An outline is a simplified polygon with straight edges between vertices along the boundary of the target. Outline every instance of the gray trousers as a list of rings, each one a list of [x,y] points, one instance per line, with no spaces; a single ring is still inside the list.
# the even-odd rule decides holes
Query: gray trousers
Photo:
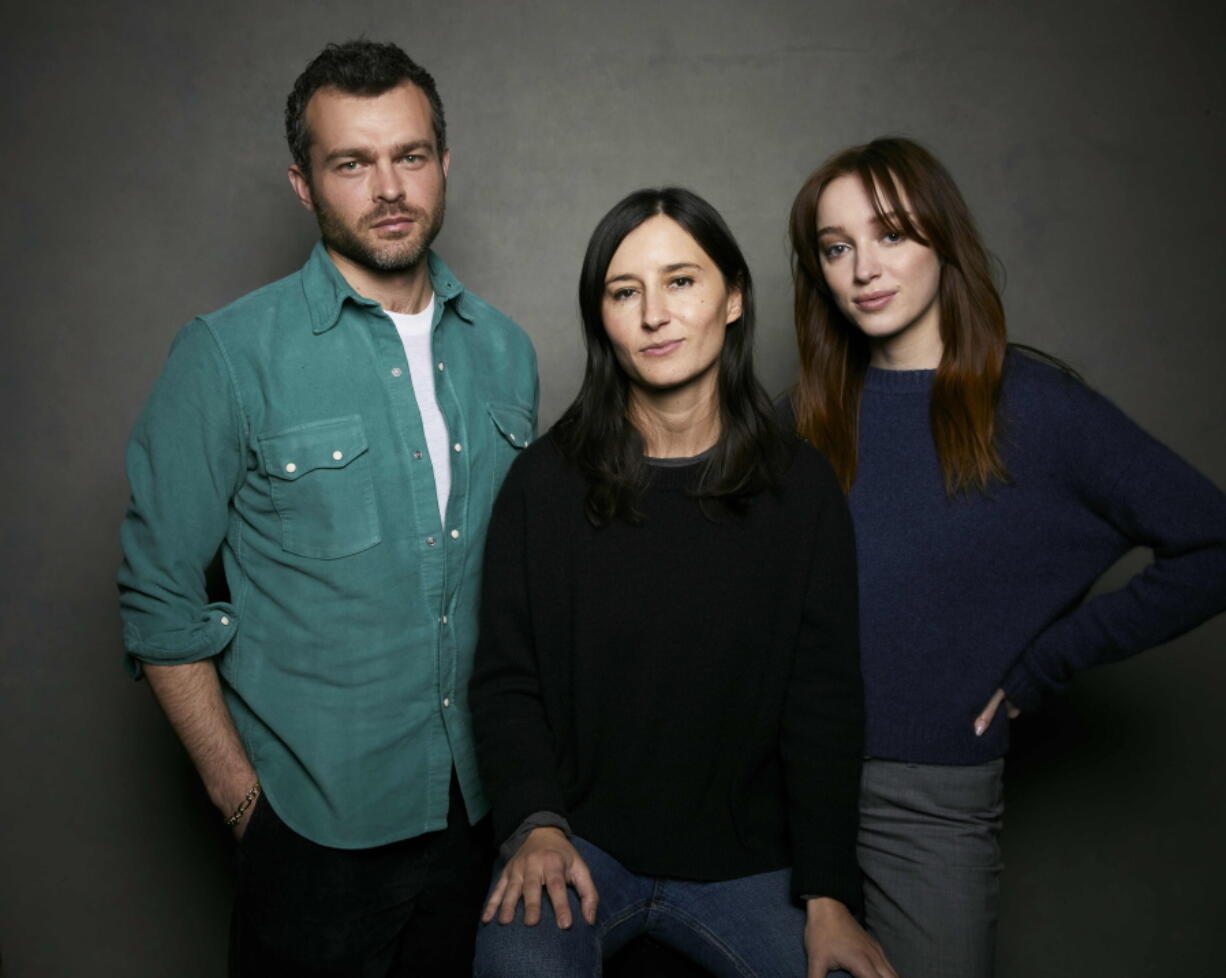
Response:
[[[1001,864],[999,838],[1003,815],[1003,759],[981,765],[961,766],[927,765],[869,759],[863,767],[858,857],[864,874],[866,927],[880,941],[893,967],[904,978],[991,978],[993,973]]]

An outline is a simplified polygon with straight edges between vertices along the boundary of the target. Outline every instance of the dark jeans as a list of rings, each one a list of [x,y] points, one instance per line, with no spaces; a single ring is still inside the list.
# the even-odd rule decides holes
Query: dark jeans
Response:
[[[451,976],[469,978],[476,928],[494,854],[488,818],[470,828],[457,783],[453,773],[447,827],[440,831],[370,849],[348,850],[323,847],[304,838],[285,825],[264,797],[257,802],[240,847],[236,895],[231,931],[230,978],[247,978],[291,975],[300,978],[388,978],[392,976]]]

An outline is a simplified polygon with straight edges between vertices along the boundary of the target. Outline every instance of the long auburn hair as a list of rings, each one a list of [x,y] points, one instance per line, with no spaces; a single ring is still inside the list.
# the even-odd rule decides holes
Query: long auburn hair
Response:
[[[589,480],[586,512],[591,523],[601,527],[617,517],[638,523],[637,501],[650,482],[650,468],[644,460],[644,440],[630,419],[629,379],[618,361],[604,326],[602,311],[606,272],[614,253],[629,233],[655,215],[666,215],[688,232],[719,269],[727,288],[741,291],[742,315],[727,326],[718,366],[720,435],[707,460],[695,495],[702,501],[717,501],[737,510],[750,496],[777,483],[786,459],[786,434],[775,416],[770,399],[757,380],[753,364],[754,299],[752,279],[743,254],[719,213],[704,199],[684,188],[642,189],[625,197],[601,219],[590,238],[580,275],[579,300],[587,356],[584,378],[578,395],[551,431],[556,444]]]
[[[940,262],[938,304],[943,351],[934,379],[930,404],[931,428],[948,495],[970,490],[986,491],[992,481],[1006,481],[1007,475],[997,447],[997,413],[1007,342],[1003,305],[992,278],[990,262],[968,208],[950,174],[930,152],[910,139],[890,137],[846,149],[830,158],[805,181],[791,208],[790,230],[800,371],[791,399],[799,434],[825,453],[848,492],[856,475],[859,405],[870,354],[869,340],[841,313],[821,270],[817,215],[819,197],[828,184],[845,174],[859,177],[883,226],[934,250]]]

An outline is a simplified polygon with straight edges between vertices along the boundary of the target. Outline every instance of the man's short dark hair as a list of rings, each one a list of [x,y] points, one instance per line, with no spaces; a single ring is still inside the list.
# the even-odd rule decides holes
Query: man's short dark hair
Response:
[[[443,106],[432,76],[396,45],[360,39],[326,46],[308,65],[295,82],[287,101],[285,113],[286,135],[294,161],[305,174],[310,172],[309,154],[311,138],[306,124],[305,111],[310,98],[321,88],[334,88],[351,95],[377,96],[405,82],[410,82],[422,91],[430,106],[437,150],[440,155],[446,150],[446,128]]]

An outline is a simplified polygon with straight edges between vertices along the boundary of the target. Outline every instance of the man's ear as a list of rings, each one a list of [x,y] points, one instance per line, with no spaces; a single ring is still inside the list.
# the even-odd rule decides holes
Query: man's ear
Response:
[[[288,169],[288,179],[296,196],[304,208],[313,212],[315,208],[309,179],[298,164],[294,162]]]
[[[450,151],[448,148],[442,155],[441,162],[444,178],[446,179],[449,170],[450,158]]]

